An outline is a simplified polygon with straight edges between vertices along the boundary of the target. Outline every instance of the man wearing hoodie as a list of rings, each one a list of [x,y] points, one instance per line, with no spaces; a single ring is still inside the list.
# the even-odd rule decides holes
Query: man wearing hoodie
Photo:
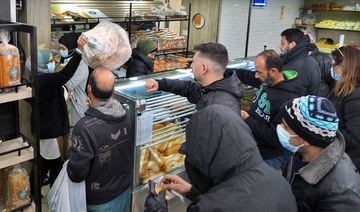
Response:
[[[304,34],[300,29],[294,28],[284,30],[281,34],[281,43],[279,47],[282,53],[281,58],[283,62],[283,70],[294,70],[298,72],[298,76],[306,89],[306,95],[318,95],[320,88],[320,80],[321,78],[320,73],[320,69],[316,61],[313,57],[309,55],[308,51],[313,51],[317,48],[315,44],[309,42],[309,37],[304,35]]]
[[[282,155],[284,150],[279,142],[276,132],[276,127],[281,121],[279,110],[281,105],[288,100],[305,94],[305,89],[297,76],[297,72],[290,70],[283,71],[283,67],[281,59],[274,50],[265,50],[256,56],[255,63],[256,71],[244,70],[245,69],[236,70],[235,72],[241,81],[246,84],[259,88],[254,98],[248,115],[247,111],[241,111],[241,116],[251,129],[257,143],[261,154],[266,163],[270,166],[276,169],[280,168],[283,159]],[[229,69],[230,73],[233,70]]]
[[[235,73],[224,74],[228,61],[228,53],[226,49],[222,44],[216,43],[202,43],[204,44],[195,45],[194,49],[195,53],[191,66],[194,78],[197,82],[188,81],[173,79],[168,79],[164,78],[159,80],[149,79],[146,82],[145,86],[148,92],[153,92],[159,90],[175,93],[175,94],[187,97],[189,102],[196,104],[196,109],[199,110],[213,104],[220,104],[228,106],[230,108],[236,113],[240,115],[241,111],[241,100],[243,97],[243,86],[237,77]]]
[[[95,212],[106,211],[130,211],[131,192],[130,188],[132,180],[133,160],[133,139],[132,126],[129,111],[122,106],[122,104],[110,98],[114,92],[114,84],[115,80],[112,72],[103,68],[99,68],[94,70],[90,76],[88,86],[87,84],[89,108],[85,113],[85,116],[75,125],[72,136],[72,145],[69,150],[69,162],[67,167],[67,171],[70,179],[75,182],[80,182],[85,180],[86,188],[87,210]]]

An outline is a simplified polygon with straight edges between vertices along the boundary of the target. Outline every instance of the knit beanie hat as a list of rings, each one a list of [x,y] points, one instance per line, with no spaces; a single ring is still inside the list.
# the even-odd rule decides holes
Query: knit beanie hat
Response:
[[[336,132],[338,128],[338,124],[339,120],[336,113],[336,110],[333,104],[326,98],[308,95],[288,101],[281,108],[281,114],[284,119],[289,127],[298,135],[312,145],[324,148],[332,142],[333,142],[336,136]]]
[[[147,56],[148,54],[152,52],[157,51],[157,46],[156,42],[155,42],[151,40],[142,40],[137,43],[137,49],[141,52]]]
[[[74,49],[77,48],[77,41],[80,36],[80,34],[76,33],[67,33],[69,34],[64,34],[61,38],[60,36],[59,43],[60,43],[64,45],[69,51]]]

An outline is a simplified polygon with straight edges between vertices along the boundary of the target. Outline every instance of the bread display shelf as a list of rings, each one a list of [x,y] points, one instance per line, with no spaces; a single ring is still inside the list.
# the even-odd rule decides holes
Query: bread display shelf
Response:
[[[13,165],[26,161],[30,160],[34,158],[34,152],[33,147],[32,147],[26,142],[24,142],[23,138],[18,138],[11,140],[0,143],[0,169]]]
[[[319,29],[334,30],[349,31],[360,32],[360,30],[347,29],[333,28],[320,27],[316,27],[314,28]]]
[[[6,93],[0,93],[0,104],[8,102],[15,101],[23,99],[30,98],[32,97],[32,88],[24,85],[17,88],[19,90],[16,92],[14,91]]]
[[[15,210],[18,211],[22,210],[24,212],[35,212],[35,205],[33,201],[30,205],[27,205],[18,209]],[[6,202],[1,202],[0,200],[0,211],[4,211],[2,210],[6,208],[5,203]]]

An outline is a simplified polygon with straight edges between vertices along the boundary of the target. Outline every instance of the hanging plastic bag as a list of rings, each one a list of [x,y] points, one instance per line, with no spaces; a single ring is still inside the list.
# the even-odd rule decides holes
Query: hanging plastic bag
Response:
[[[107,21],[102,21],[96,26],[92,29],[84,33],[83,33],[86,43],[84,47],[83,58],[88,65],[93,68],[104,67],[110,70],[114,70],[118,68],[126,62],[130,57],[132,52],[127,33],[126,34],[125,30],[118,25]]]
[[[7,191],[6,206],[6,210],[4,211],[11,211],[13,210],[30,204],[30,196],[29,198],[30,189],[29,178],[27,173],[25,169],[21,168],[20,164],[18,164],[9,172],[8,177],[8,186]]]
[[[1,40],[0,47],[0,87],[6,87],[14,85],[20,84],[20,78],[21,76],[20,71],[20,67],[19,50],[14,46],[10,44],[8,44],[10,40],[10,36],[8,31],[1,28],[0,33],[0,42]]]
[[[57,211],[67,211],[86,212],[87,210],[86,203],[86,199],[85,180],[79,183],[75,183],[71,181],[67,173],[67,169],[68,159],[63,165],[62,169],[59,174],[54,183],[47,196],[47,200],[49,209],[48,212]]]

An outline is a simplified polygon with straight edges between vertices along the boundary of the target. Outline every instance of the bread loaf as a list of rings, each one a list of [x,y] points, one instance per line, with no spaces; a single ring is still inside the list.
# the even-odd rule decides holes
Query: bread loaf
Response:
[[[1,45],[0,43],[0,87],[6,87],[14,85],[20,84],[20,76],[21,78],[20,69],[20,64],[19,53],[18,49],[14,46],[9,44],[2,43]]]
[[[29,191],[30,187],[29,186],[29,182],[27,173],[25,169],[18,167],[16,167],[9,173],[8,178],[8,186],[6,206],[7,210],[13,210],[20,207],[30,204]]]
[[[163,157],[162,154],[160,154],[157,150],[152,148],[152,147],[147,148],[149,149],[151,156],[154,160],[155,161],[157,162],[160,168],[164,166],[165,162]]]
[[[148,149],[144,149],[140,151],[140,158],[139,171],[139,175],[142,179],[145,174],[146,174],[148,166],[148,162],[150,153]]]

